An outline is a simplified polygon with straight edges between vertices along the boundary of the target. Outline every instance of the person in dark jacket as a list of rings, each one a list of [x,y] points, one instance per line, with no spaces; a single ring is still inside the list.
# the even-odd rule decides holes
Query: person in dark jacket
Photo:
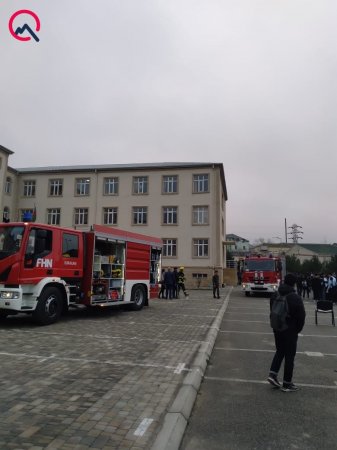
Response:
[[[175,276],[170,267],[169,267],[164,276],[165,292],[165,299],[172,299],[173,297],[173,293],[175,281]]]
[[[313,278],[311,283],[312,285],[313,295],[313,299],[316,300],[320,300],[322,297],[322,281],[319,274],[315,274]]]
[[[276,348],[276,352],[273,358],[269,373],[268,382],[275,387],[280,388],[285,392],[290,392],[297,391],[298,388],[292,381],[294,365],[294,360],[296,355],[298,335],[303,328],[305,321],[305,311],[302,297],[295,292],[296,277],[291,274],[287,274],[284,280],[284,284],[281,284],[278,290],[281,295],[286,297],[288,306],[287,329],[283,331],[274,331],[275,344]],[[284,369],[283,386],[278,380],[278,373],[284,359]],[[270,300],[270,310],[274,300],[277,294],[273,295]]]
[[[219,279],[218,270],[215,270],[212,278],[213,292],[213,298],[217,298],[218,299],[220,298],[219,287],[220,283]]]

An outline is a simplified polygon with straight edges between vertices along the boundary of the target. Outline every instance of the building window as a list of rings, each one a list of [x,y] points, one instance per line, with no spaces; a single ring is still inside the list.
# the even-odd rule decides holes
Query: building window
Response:
[[[168,225],[177,224],[178,220],[177,219],[177,212],[178,208],[175,206],[171,206],[167,207],[163,207],[162,209],[163,213],[163,224]]]
[[[109,207],[107,208],[103,208],[103,223],[106,225],[116,225],[117,223],[117,214],[118,210],[117,207]]]
[[[53,179],[49,180],[49,195],[52,196],[62,196],[63,190],[63,180],[61,179]]]
[[[178,193],[178,177],[177,175],[173,175],[171,176],[163,176],[163,185],[162,190],[164,194],[173,194]]]
[[[110,178],[104,178],[104,195],[118,195],[119,189],[119,181],[118,177],[112,177]]]
[[[23,192],[23,196],[28,197],[34,197],[36,192],[36,181],[34,180],[24,180]]]
[[[6,194],[10,195],[12,191],[12,179],[9,177],[6,178],[5,187],[5,194]]]
[[[74,217],[74,221],[75,225],[87,225],[88,223],[88,208],[75,208]]]
[[[208,239],[193,239],[193,257],[208,257],[209,250],[209,246]]]
[[[143,176],[141,177],[133,177],[133,194],[147,194],[148,192],[148,178],[147,176]]]
[[[50,208],[52,209],[47,209],[47,224],[52,225],[60,225],[61,212],[60,208]]]
[[[209,217],[208,206],[193,206],[193,225],[205,225],[209,224]]]
[[[6,205],[3,210],[3,221],[5,222],[9,222],[10,220],[10,210]]]
[[[90,179],[88,178],[79,178],[77,179],[76,180],[76,184],[75,195],[80,196],[88,196],[90,193]]]
[[[133,224],[136,225],[146,225],[147,223],[147,207],[133,207]]]
[[[176,257],[177,255],[177,239],[170,239],[166,238],[164,239],[163,240],[163,257]]]
[[[207,174],[195,174],[197,175],[193,175],[193,193],[202,193],[209,192],[209,175]]]

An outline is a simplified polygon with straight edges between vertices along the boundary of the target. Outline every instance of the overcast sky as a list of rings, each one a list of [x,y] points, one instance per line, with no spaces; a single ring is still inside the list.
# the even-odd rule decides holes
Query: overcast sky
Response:
[[[332,243],[337,241],[337,2],[332,0],[17,0],[0,0],[0,143],[16,153],[10,157],[10,166],[16,168],[55,165],[160,162],[169,161],[220,162],[224,164],[228,194],[227,211],[227,233],[234,233],[252,241],[262,237],[277,242],[285,238],[285,217],[289,226],[295,223],[303,227],[303,242]],[[40,41],[21,42],[13,38],[7,28],[12,13],[26,8],[36,13],[41,20]],[[27,23],[35,30],[34,19],[28,15],[15,18],[14,27]]]

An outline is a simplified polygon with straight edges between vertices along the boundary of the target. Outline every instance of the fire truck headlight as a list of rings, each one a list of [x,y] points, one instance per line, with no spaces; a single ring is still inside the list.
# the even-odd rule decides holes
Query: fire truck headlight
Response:
[[[3,299],[18,299],[20,297],[20,293],[17,291],[3,291],[0,293],[0,297]]]
[[[274,291],[277,291],[278,287],[277,285],[273,285],[272,287]]]
[[[242,288],[245,289],[246,287],[246,285],[244,284],[242,284]]]

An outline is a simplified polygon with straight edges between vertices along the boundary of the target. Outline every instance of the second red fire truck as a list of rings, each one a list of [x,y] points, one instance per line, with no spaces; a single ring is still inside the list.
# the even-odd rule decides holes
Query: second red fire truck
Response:
[[[69,306],[103,307],[117,305],[128,305],[137,310],[148,304],[149,298],[157,296],[160,271],[162,241],[158,238],[98,225],[94,225],[90,231],[82,231],[28,222],[0,223],[0,317],[21,313],[31,314],[41,324],[50,324],[56,322],[62,313],[66,312]]]
[[[264,293],[271,294],[277,291],[279,285],[283,279],[285,274],[285,258],[269,256],[250,256],[241,261],[241,266],[242,288],[246,296],[250,296],[252,294],[259,294]]]

